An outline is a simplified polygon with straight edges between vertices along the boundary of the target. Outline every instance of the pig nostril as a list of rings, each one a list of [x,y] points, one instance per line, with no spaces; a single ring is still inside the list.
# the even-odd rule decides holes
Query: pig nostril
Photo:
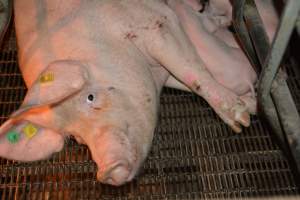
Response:
[[[108,184],[117,186],[120,185],[124,184],[127,180],[130,174],[130,170],[128,167],[128,165],[120,164],[112,168],[107,171],[104,176],[99,178],[101,182]]]
[[[110,174],[110,178],[111,178],[115,185],[119,185],[124,183],[125,181],[126,183],[127,177],[128,179],[130,173],[128,169],[127,167],[126,169],[126,167],[122,165],[119,165],[113,169]]]

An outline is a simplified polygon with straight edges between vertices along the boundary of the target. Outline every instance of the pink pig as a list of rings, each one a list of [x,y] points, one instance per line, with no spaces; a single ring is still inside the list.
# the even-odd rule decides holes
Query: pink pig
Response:
[[[168,4],[176,13],[182,25],[184,30],[193,44],[199,56],[205,63],[208,70],[218,82],[234,92],[241,97],[248,106],[250,112],[255,113],[256,109],[256,102],[254,89],[254,85],[257,79],[256,74],[245,55],[240,48],[235,48],[227,44],[210,32],[209,27],[213,27],[213,23],[204,13],[200,13],[188,2],[181,0],[169,0]],[[196,0],[193,2],[197,4]],[[208,24],[211,23],[211,26]]]
[[[236,92],[245,93],[248,89],[224,86],[209,69],[204,58],[200,57],[189,38],[175,12],[162,0],[125,0],[121,1],[101,0],[94,1],[72,0],[25,0],[15,0],[14,5],[19,64],[25,81],[28,88],[28,92],[21,107],[0,127],[0,156],[21,161],[29,161],[47,158],[53,153],[62,150],[65,136],[73,135],[78,142],[87,144],[98,167],[97,179],[103,183],[114,185],[121,185],[131,180],[136,175],[150,148],[157,119],[160,91],[165,84],[174,87],[181,86],[203,97],[226,123],[237,132],[241,132],[241,126],[249,126],[250,122],[247,102]]]
[[[222,27],[225,28],[229,26],[231,24],[232,18],[232,6],[230,2],[230,0],[210,0],[208,4],[205,12],[218,28]],[[255,0],[255,3],[264,25],[266,27],[266,31],[268,36],[270,40],[274,37],[278,23],[278,17],[273,0]],[[194,6],[194,9],[198,7]],[[196,1],[196,0],[194,2],[194,5]]]

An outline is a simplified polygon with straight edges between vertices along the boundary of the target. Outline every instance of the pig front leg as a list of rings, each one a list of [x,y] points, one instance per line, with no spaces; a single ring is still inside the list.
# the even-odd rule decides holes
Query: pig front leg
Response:
[[[236,132],[241,132],[241,125],[248,127],[250,123],[249,113],[247,111],[246,105],[238,96],[228,89],[219,84],[206,69],[205,64],[197,54],[193,46],[182,29],[176,16],[172,11],[167,9],[168,13],[166,13],[167,19],[164,23],[162,22],[158,28],[148,33],[151,33],[145,37],[145,44],[149,54],[162,65],[181,82],[191,90],[204,98],[221,118],[226,123]]]

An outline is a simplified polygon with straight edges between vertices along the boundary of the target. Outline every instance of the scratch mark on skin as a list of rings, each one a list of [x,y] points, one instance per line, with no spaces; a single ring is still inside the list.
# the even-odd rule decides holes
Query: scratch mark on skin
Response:
[[[163,26],[163,22],[162,22],[158,20],[157,20],[155,24],[158,28],[162,28]]]
[[[112,86],[107,89],[110,91],[115,90],[115,87]]]
[[[130,32],[126,34],[124,38],[125,39],[129,39],[129,40],[137,38],[137,35],[133,33]]]

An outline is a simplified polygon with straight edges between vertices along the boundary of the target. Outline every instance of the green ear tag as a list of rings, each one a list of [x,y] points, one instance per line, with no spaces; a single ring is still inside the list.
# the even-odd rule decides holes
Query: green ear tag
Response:
[[[20,136],[18,132],[14,131],[9,131],[11,132],[8,132],[7,136],[7,140],[11,143],[15,143],[19,141]]]

